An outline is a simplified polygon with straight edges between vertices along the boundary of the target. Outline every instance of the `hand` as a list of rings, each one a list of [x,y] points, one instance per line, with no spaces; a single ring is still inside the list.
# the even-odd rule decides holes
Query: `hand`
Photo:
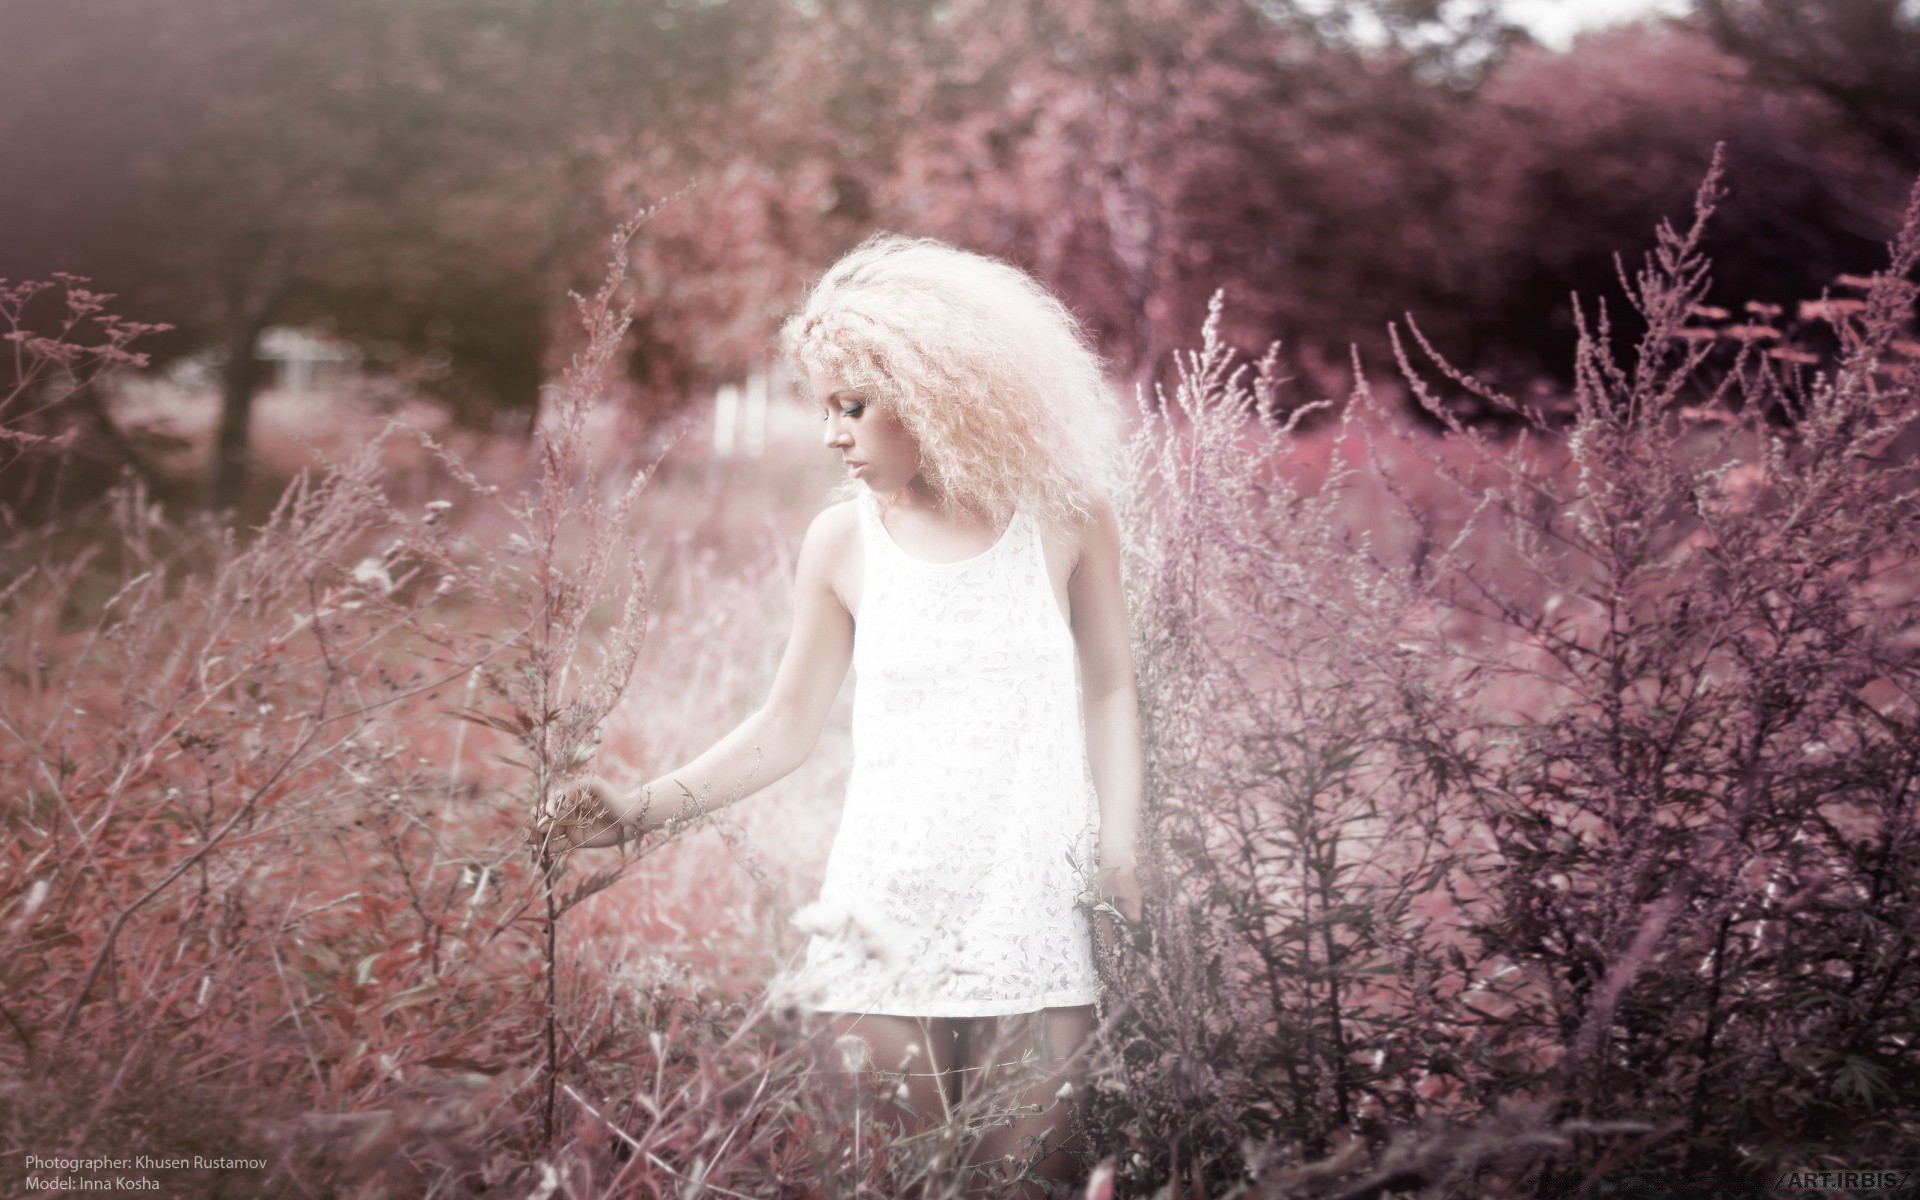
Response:
[[[1131,941],[1136,949],[1144,949],[1143,928],[1140,924],[1143,898],[1135,864],[1121,861],[1100,869],[1098,881],[1098,890],[1103,909],[1117,910],[1117,918],[1112,912],[1096,910],[1093,916],[1093,930],[1096,946],[1096,963],[1104,972],[1108,970],[1123,941]]]
[[[526,833],[526,841],[539,852],[549,855],[559,855],[590,845],[615,844],[601,841],[596,836],[609,828],[611,820],[626,812],[624,793],[597,775],[581,783],[555,791],[544,811],[536,813]]]
[[[1116,907],[1129,924],[1136,924],[1141,920],[1143,896],[1134,862],[1127,861],[1101,867],[1099,875],[1101,899]]]

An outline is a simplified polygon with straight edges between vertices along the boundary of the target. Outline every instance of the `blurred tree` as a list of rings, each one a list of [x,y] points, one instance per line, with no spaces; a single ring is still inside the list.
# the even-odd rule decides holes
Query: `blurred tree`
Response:
[[[246,475],[250,409],[263,380],[255,352],[261,331],[277,322],[320,325],[351,339],[412,349],[446,364],[419,381],[467,410],[534,405],[555,312],[569,282],[593,269],[607,221],[599,190],[608,148],[725,84],[732,41],[753,32],[755,1],[681,8],[670,0],[461,0],[198,0],[131,6],[111,0],[24,0],[13,5],[0,85],[0,262],[19,275],[80,269],[121,294],[132,313],[163,316],[178,326],[161,353],[213,351],[222,359],[222,412],[207,487],[216,505],[238,501]]]
[[[1370,5],[1375,40],[1362,47],[1353,6],[1104,0],[1006,1],[825,0],[792,14],[779,57],[760,66],[762,104],[736,129],[717,207],[698,204],[683,235],[713,243],[754,287],[799,273],[768,264],[763,237],[775,237],[812,269],[876,226],[939,236],[1025,263],[1060,291],[1092,325],[1122,375],[1152,376],[1165,349],[1184,342],[1213,288],[1226,285],[1236,298],[1229,320],[1257,341],[1309,332],[1348,336],[1352,311],[1377,334],[1392,311],[1394,288],[1428,275],[1416,244],[1434,241],[1422,224],[1406,220],[1405,187],[1469,90],[1468,63],[1492,61],[1508,32],[1460,7],[1387,2]],[[1379,275],[1395,286],[1350,286],[1355,275]],[[742,305],[764,329],[772,305]],[[1429,170],[1414,191],[1449,187]]]
[[[1850,110],[1806,93],[1759,93],[1739,61],[1676,29],[1585,38],[1563,56],[1526,48],[1483,0],[809,0],[158,0],[14,0],[0,66],[0,261],[8,275],[83,270],[139,317],[180,326],[158,353],[219,352],[226,394],[211,492],[227,504],[241,487],[260,331],[275,322],[317,325],[415,364],[407,377],[466,416],[533,407],[567,285],[591,273],[612,220],[693,183],[636,240],[632,376],[664,405],[765,359],[776,322],[815,271],[876,227],[940,236],[1032,267],[1092,325],[1120,375],[1157,379],[1167,349],[1186,344],[1214,289],[1228,290],[1227,336],[1244,346],[1286,340],[1296,367],[1383,352],[1385,324],[1411,310],[1461,360],[1532,375],[1568,361],[1567,293],[1610,291],[1613,252],[1685,202],[1714,142],[1727,140],[1736,194],[1722,226],[1744,249],[1721,268],[1727,295],[1797,299],[1870,260],[1903,184],[1885,148],[1849,130]],[[1760,9],[1722,0],[1720,8],[1757,29]],[[1779,0],[1768,21],[1813,9]]]
[[[1920,171],[1920,7],[1907,0],[1698,0],[1698,9],[1718,45],[1752,65],[1759,81],[1810,89],[1826,99],[1910,171]]]
[[[1632,265],[1657,220],[1685,211],[1717,143],[1725,143],[1731,194],[1716,215],[1712,242],[1740,248],[1715,264],[1715,301],[1737,310],[1748,300],[1787,304],[1816,297],[1843,272],[1870,273],[1882,259],[1912,179],[1842,113],[1815,95],[1755,90],[1746,66],[1682,23],[1628,26],[1583,36],[1564,54],[1536,48],[1515,54],[1489,80],[1437,158],[1448,172],[1472,182],[1424,222],[1449,239],[1448,270],[1429,306],[1413,312],[1458,358],[1524,379],[1540,373],[1560,375],[1575,343],[1570,296],[1618,297],[1615,253]],[[1623,337],[1634,335],[1636,316],[1615,302],[1612,314]]]
[[[1501,62],[1508,48],[1526,39],[1524,30],[1507,19],[1504,5],[1491,0],[1251,0],[1271,23],[1309,33],[1317,42],[1352,55],[1393,58],[1407,63],[1418,77],[1439,85],[1471,89]]]

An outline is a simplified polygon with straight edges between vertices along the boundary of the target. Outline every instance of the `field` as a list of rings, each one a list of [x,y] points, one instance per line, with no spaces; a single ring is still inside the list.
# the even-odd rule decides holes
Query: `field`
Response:
[[[1097,1074],[1083,1117],[1092,1196],[1538,1195],[1627,1171],[1764,1176],[1795,1168],[1897,1168],[1920,1156],[1920,975],[1913,963],[1920,908],[1920,646],[1910,277],[1920,246],[1917,208],[1884,270],[1820,312],[1840,349],[1814,365],[1769,353],[1763,323],[1702,310],[1697,232],[1670,231],[1634,286],[1650,331],[1631,349],[1587,329],[1576,390],[1553,407],[1517,403],[1424,358],[1320,407],[1217,342],[1217,313],[1173,390],[1139,414],[1122,517],[1148,761],[1148,912],[1140,938],[1108,949]],[[34,1158],[248,1159],[262,1167],[153,1168],[164,1195],[959,1196],[970,1145],[1005,1109],[981,1096],[941,1132],[898,1137],[764,985],[804,940],[787,920],[817,888],[847,767],[846,696],[812,760],[762,793],[638,854],[546,855],[525,833],[588,770],[633,782],[686,759],[760,703],[782,643],[797,538],[835,479],[805,420],[781,418],[763,459],[713,459],[696,425],[675,446],[618,418],[611,363],[625,329],[611,283],[587,309],[586,339],[531,441],[469,434],[356,402],[263,406],[261,459],[295,478],[270,516],[238,535],[162,509],[133,481],[102,505],[8,533],[1,646],[7,838],[0,848],[0,1109],[13,1187]],[[209,401],[149,388],[119,402],[165,416]],[[1510,418],[1499,432],[1461,422],[1454,401],[1472,395]],[[170,416],[189,451],[207,430]]]

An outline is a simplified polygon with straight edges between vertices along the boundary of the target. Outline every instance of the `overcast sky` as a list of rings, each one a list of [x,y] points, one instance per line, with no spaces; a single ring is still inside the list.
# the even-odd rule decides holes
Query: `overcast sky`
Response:
[[[1543,44],[1563,50],[1575,33],[1583,29],[1659,14],[1677,15],[1689,8],[1685,0],[1504,0],[1510,18],[1527,27]]]

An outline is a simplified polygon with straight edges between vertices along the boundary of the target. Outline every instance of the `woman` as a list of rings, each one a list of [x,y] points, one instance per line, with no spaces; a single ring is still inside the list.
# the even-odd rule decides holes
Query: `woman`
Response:
[[[1118,432],[1113,394],[1075,321],[1054,296],[1013,266],[931,241],[880,234],[831,267],[781,333],[786,356],[823,417],[825,446],[843,458],[851,495],[814,519],[799,551],[794,625],[766,705],[693,761],[628,793],[596,779],[589,791],[617,817],[564,831],[573,846],[601,846],[696,815],[713,794],[737,799],[787,774],[811,753],[850,664],[856,668],[852,776],[819,900],[794,918],[812,933],[803,965],[774,984],[794,1005],[824,1014],[867,1070],[906,1072],[905,1114],[915,1126],[935,1119],[963,1092],[1026,1062],[1020,1118],[984,1137],[977,1162],[1037,1152],[1036,1174],[1064,1183],[1078,1173],[1067,1139],[1097,992],[1087,898],[1090,889],[1132,923],[1141,913],[1134,857],[1143,766],[1116,523],[1108,498],[1116,479]]]

